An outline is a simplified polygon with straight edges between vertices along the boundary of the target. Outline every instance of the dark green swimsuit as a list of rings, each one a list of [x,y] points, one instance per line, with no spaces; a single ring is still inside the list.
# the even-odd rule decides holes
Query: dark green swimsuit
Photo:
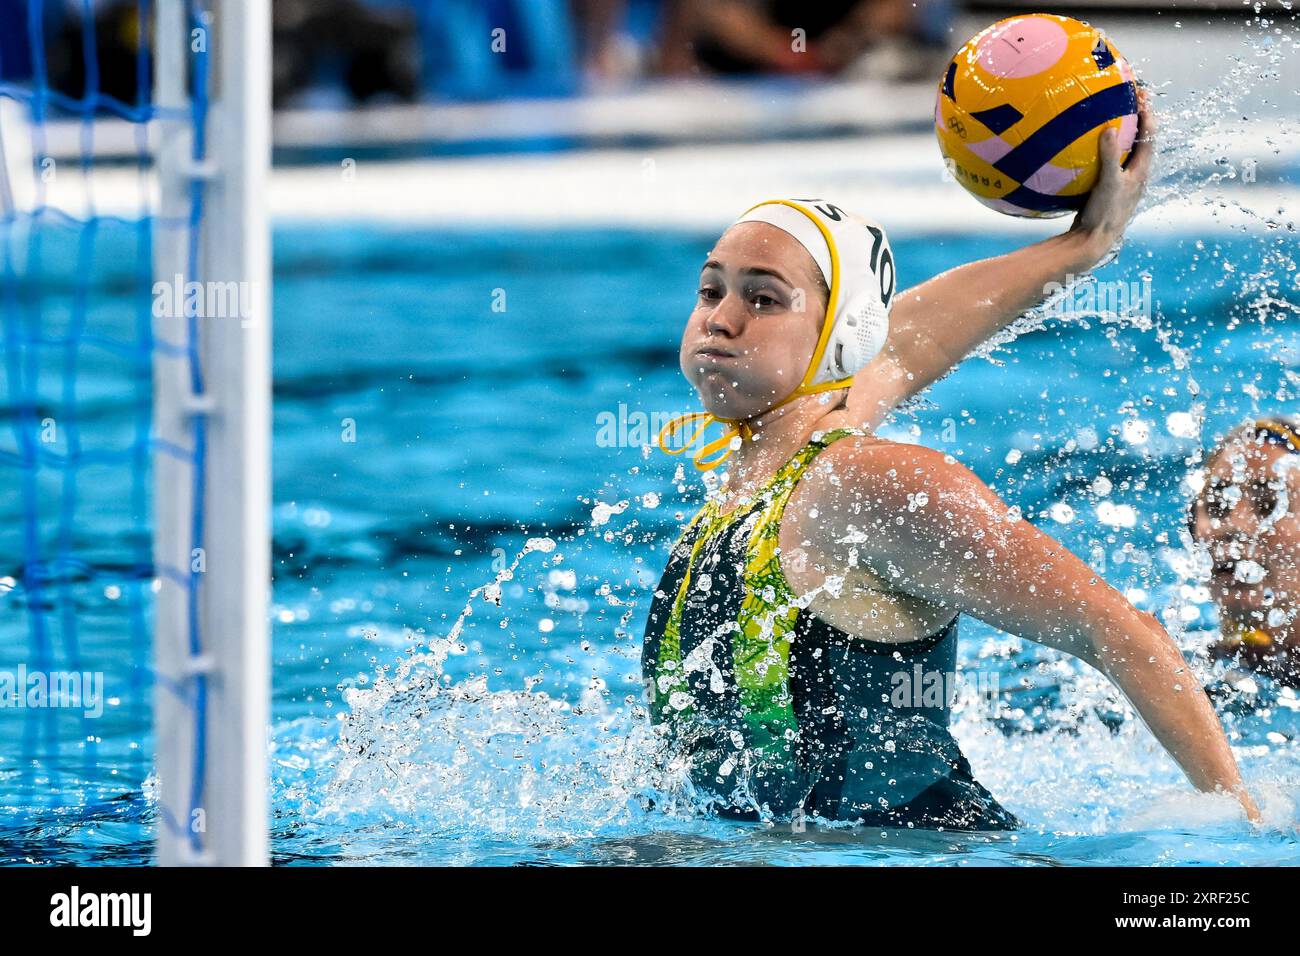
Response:
[[[717,814],[741,819],[790,818],[800,812],[876,825],[972,830],[1015,828],[1020,822],[973,779],[969,765],[948,729],[950,700],[942,688],[956,679],[957,621],[928,638],[897,644],[855,638],[817,618],[793,592],[781,568],[778,536],[783,509],[796,483],[822,449],[855,429],[818,433],[751,500],[722,516],[712,500],[699,511],[676,543],[650,609],[641,661],[653,717],[690,761],[692,783]]]

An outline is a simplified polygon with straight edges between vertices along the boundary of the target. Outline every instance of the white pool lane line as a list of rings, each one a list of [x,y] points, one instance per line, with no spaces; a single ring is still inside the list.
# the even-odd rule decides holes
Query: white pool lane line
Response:
[[[726,223],[757,200],[778,196],[831,198],[894,229],[916,233],[958,232],[1037,235],[1059,231],[1066,220],[1026,221],[989,211],[946,177],[935,141],[929,133],[831,140],[603,150],[565,153],[454,158],[393,163],[357,161],[352,166],[277,168],[272,181],[271,210],[277,221],[366,220],[437,225],[561,226],[566,225],[712,229]],[[1300,141],[1265,131],[1232,137],[1230,146],[1220,151],[1237,174],[1236,181],[1212,181],[1227,168],[1213,163],[1220,154],[1201,147],[1191,167],[1156,185],[1133,227],[1138,231],[1246,226],[1266,230],[1265,220],[1300,222],[1300,187],[1284,181],[1300,179]],[[1255,182],[1241,183],[1242,174],[1253,167]]]
[[[361,221],[430,226],[535,227],[592,226],[718,230],[755,201],[778,196],[830,198],[905,234],[951,233],[1038,236],[1060,231],[1069,220],[1026,221],[987,210],[946,177],[933,135],[926,133],[747,144],[686,145],[430,159],[398,162],[368,161],[275,168],[267,201],[275,221],[286,224]],[[1165,169],[1134,224],[1134,231],[1211,231],[1223,228],[1268,229],[1267,221],[1294,225],[1300,216],[1300,138],[1260,126],[1250,131],[1199,135],[1194,152],[1163,157]],[[77,216],[89,213],[91,195],[98,214],[139,215],[140,181],[130,169],[108,167],[94,171],[91,191],[79,169],[66,163],[46,186],[48,203]],[[1235,170],[1235,180],[1214,182],[1228,169]],[[1247,168],[1253,168],[1256,182],[1241,182]],[[1170,170],[1171,161],[1184,164],[1182,171]]]

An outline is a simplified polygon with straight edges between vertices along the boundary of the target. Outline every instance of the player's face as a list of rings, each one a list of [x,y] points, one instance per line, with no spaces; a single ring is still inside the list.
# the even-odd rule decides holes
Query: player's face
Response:
[[[801,383],[818,340],[826,305],[826,296],[817,265],[801,244],[783,230],[762,222],[746,222],[729,228],[710,251],[701,273],[695,306],[685,327],[680,350],[681,371],[698,390],[704,407],[719,417],[744,420],[759,415],[789,395]]]
[[[1300,457],[1274,444],[1242,439],[1227,444],[1207,463],[1205,483],[1193,506],[1191,529],[1196,540],[1208,549],[1212,564],[1209,588],[1222,614],[1229,619],[1253,627],[1286,630],[1286,618],[1296,628],[1295,615],[1300,609]]]

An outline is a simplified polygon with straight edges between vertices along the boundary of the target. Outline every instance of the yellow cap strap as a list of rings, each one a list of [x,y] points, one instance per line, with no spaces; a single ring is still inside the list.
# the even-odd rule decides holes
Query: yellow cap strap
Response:
[[[1272,638],[1267,632],[1257,628],[1245,628],[1241,631],[1240,636],[1244,643],[1259,648],[1269,647],[1273,643]]]
[[[1260,419],[1255,422],[1256,431],[1268,432],[1286,441],[1293,452],[1300,452],[1300,435],[1285,423],[1275,419]]]
[[[716,422],[730,426],[723,436],[700,447],[692,457],[696,468],[700,470],[711,470],[721,465],[735,449],[733,442],[738,436],[742,441],[752,437],[752,432],[747,422],[720,418],[704,411],[682,414],[668,422],[660,430],[657,440],[658,448],[670,455],[681,454],[697,442],[708,427]],[[667,448],[666,441],[687,425],[696,420],[702,422],[680,448]]]
[[[657,438],[657,445],[664,452],[671,455],[681,454],[697,442],[708,427],[715,423],[726,424],[729,428],[721,437],[700,447],[692,457],[696,468],[700,470],[711,470],[722,464],[739,445],[732,444],[737,436],[743,441],[752,438],[753,432],[747,421],[721,418],[705,412],[694,412],[680,415],[666,423],[661,429]],[[774,410],[803,395],[827,391],[850,386],[852,379],[798,388],[768,411]],[[679,448],[667,448],[666,441],[694,421],[702,422]]]
[[[1231,647],[1238,647],[1243,644],[1259,649],[1267,648],[1272,645],[1274,639],[1265,631],[1244,623],[1235,623],[1225,636],[1227,645]]]
[[[676,417],[667,422],[661,429],[657,437],[658,447],[664,452],[671,455],[681,454],[689,448],[712,422],[715,417],[706,412],[694,412],[684,414]],[[701,425],[692,433],[691,437],[678,448],[671,449],[666,446],[665,440],[675,434],[687,425],[696,420],[702,420]]]

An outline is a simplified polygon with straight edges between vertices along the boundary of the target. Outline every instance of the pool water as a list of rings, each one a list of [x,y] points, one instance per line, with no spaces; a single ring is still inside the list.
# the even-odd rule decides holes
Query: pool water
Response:
[[[1007,695],[1001,715],[963,714],[957,733],[980,779],[1029,825],[1016,835],[785,832],[643,811],[640,798],[649,778],[643,724],[635,711],[643,618],[668,546],[700,495],[694,475],[675,483],[676,460],[642,450],[653,415],[696,407],[676,365],[676,346],[710,236],[628,232],[442,233],[358,229],[340,234],[283,234],[277,250],[275,853],[286,862],[889,862],[1248,863],[1300,861],[1294,838],[1252,834],[1229,803],[1196,795],[1143,727],[1123,713],[1102,679],[972,622],[961,639],[965,664],[999,668]],[[1251,272],[1268,263],[1293,299],[1295,272],[1284,269],[1288,239],[1267,235],[1224,242],[1132,243],[1099,278],[1148,279],[1158,317],[1151,323],[1096,316],[1055,321],[960,369],[889,426],[888,433],[950,451],[1038,521],[1154,612],[1173,605],[1185,630],[1213,625],[1173,565],[1185,489],[1179,485],[1200,443],[1169,434],[1169,416],[1204,409],[1209,435],[1255,408],[1296,401],[1296,331],[1252,308]],[[1276,821],[1294,817],[1296,699],[1287,697],[1265,715],[1229,716],[1245,772]],[[1009,242],[957,238],[896,240],[904,284],[1009,247]],[[376,684],[376,675],[449,634],[466,605],[473,609],[458,635],[466,651],[415,666],[418,704]],[[526,553],[495,604],[468,595],[496,578],[531,538],[546,535],[556,549]],[[345,725],[353,752],[339,753],[341,685],[363,714]],[[355,425],[355,442],[340,440],[347,419]]]
[[[962,624],[962,667],[998,676],[997,704],[960,709],[954,730],[980,781],[1027,824],[1011,835],[809,829],[728,823],[694,817],[680,801],[644,802],[663,788],[639,704],[639,638],[667,548],[702,496],[696,475],[674,476],[679,461],[645,449],[656,416],[697,407],[677,368],[676,347],[710,235],[628,230],[446,231],[354,225],[328,229],[283,227],[276,231],[273,616],[273,852],[279,864],[510,863],[1295,864],[1300,700],[1284,692],[1253,712],[1223,714],[1241,765],[1273,828],[1254,833],[1229,799],[1198,794],[1105,681],[1076,663],[968,620]],[[1030,318],[1015,338],[963,366],[890,422],[883,434],[947,450],[1146,609],[1166,617],[1188,654],[1207,642],[1215,622],[1206,596],[1189,577],[1178,532],[1189,493],[1182,480],[1211,436],[1252,412],[1300,406],[1300,338],[1295,330],[1296,275],[1289,232],[1130,241],[1098,279],[1149,282],[1152,317],[1107,315],[1076,293],[1071,315]],[[126,720],[103,740],[96,761],[113,767],[51,800],[79,806],[56,817],[0,819],[0,858],[74,861],[147,860],[153,816],[128,758],[149,740]],[[1008,238],[894,236],[902,285],[1013,246]],[[17,776],[0,766],[0,806],[18,806]],[[22,640],[21,621],[7,610],[0,648]],[[1203,413],[1205,442],[1186,423]],[[103,415],[130,416],[126,402]]]

